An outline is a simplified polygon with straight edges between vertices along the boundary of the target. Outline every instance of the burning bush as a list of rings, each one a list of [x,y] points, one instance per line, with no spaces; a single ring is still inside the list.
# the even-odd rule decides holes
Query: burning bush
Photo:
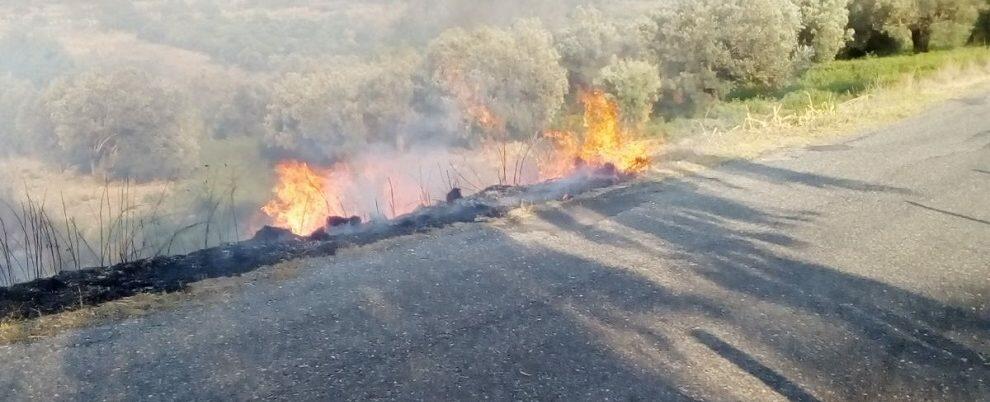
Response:
[[[544,135],[555,143],[551,155],[541,166],[541,174],[546,178],[557,178],[567,176],[575,170],[583,167],[614,170],[626,174],[634,174],[644,172],[650,165],[648,148],[645,143],[634,138],[628,128],[624,127],[621,122],[619,105],[600,90],[582,93],[581,100],[585,108],[584,120],[585,132],[582,138],[571,132],[549,132]]]
[[[627,126],[639,128],[649,119],[655,104],[659,98],[662,85],[662,81],[659,69],[649,62],[637,60],[615,60],[602,70],[596,82],[615,98],[622,113],[623,121]]]
[[[563,103],[567,88],[567,73],[559,64],[560,56],[554,48],[551,35],[536,20],[522,20],[507,30],[485,27],[472,30],[454,29],[445,32],[429,45],[427,60],[427,67],[435,85],[445,94],[455,99],[468,124],[473,126],[475,135],[488,136],[506,134],[509,139],[523,140],[531,138],[547,126]]]

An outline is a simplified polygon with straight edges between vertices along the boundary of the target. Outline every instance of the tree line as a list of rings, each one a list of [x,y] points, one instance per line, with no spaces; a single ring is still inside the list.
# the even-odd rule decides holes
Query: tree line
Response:
[[[424,43],[396,41],[363,31],[353,31],[347,46],[305,40],[308,34],[339,30],[323,25],[284,26],[264,17],[262,26],[296,39],[283,43],[241,26],[213,25],[207,37],[227,39],[201,46],[181,22],[162,18],[139,31],[146,39],[198,48],[223,62],[256,72],[206,103],[199,94],[139,67],[80,69],[54,38],[24,26],[8,27],[0,35],[0,153],[39,155],[61,166],[89,173],[144,179],[175,177],[197,164],[203,139],[245,137],[257,140],[274,157],[290,156],[322,161],[341,159],[371,144],[399,147],[428,140],[469,147],[482,140],[525,141],[557,123],[580,89],[595,87],[605,90],[621,106],[623,122],[634,128],[656,117],[690,116],[742,87],[768,92],[785,86],[811,65],[836,59],[988,43],[990,28],[988,0],[658,0],[653,12],[641,18],[617,18],[602,9],[588,6],[574,7],[564,21],[551,27],[539,18],[523,18],[506,25],[484,24],[446,28]],[[97,20],[114,29],[135,29],[150,17],[125,3]],[[215,8],[195,14],[213,23],[227,16]],[[389,45],[362,46],[366,41],[387,41]],[[169,2],[170,7],[183,7],[184,2]]]

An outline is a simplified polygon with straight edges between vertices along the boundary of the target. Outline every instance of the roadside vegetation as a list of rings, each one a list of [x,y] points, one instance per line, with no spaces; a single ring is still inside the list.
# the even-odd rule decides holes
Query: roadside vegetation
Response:
[[[271,195],[274,163],[289,158],[328,164],[383,150],[400,153],[424,144],[452,149],[533,142],[548,130],[581,130],[581,92],[601,88],[620,106],[623,125],[657,144],[658,160],[677,164],[684,154],[705,155],[710,164],[725,158],[753,156],[775,147],[799,144],[894,119],[965,88],[986,83],[990,74],[990,3],[984,0],[742,0],[642,1],[515,0],[492,6],[470,1],[326,2],[205,0],[174,2],[108,0],[94,3],[13,1],[0,7],[0,222],[0,286],[70,270],[187,251],[243,239],[262,224],[257,213]]]

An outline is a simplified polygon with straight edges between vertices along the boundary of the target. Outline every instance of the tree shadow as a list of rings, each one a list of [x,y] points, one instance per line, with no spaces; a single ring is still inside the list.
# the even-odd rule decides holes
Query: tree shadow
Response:
[[[907,204],[930,211],[966,220],[973,222],[985,224],[990,226],[990,221],[985,220],[972,217],[966,215],[960,214],[945,210],[928,206],[923,204],[911,201],[905,201]]]
[[[833,322],[852,331],[857,341],[824,354],[811,351],[808,347],[831,341],[827,339],[802,339],[802,335],[796,335],[778,349],[810,372],[829,377],[842,396],[855,397],[862,386],[911,395],[948,395],[962,398],[987,396],[990,362],[987,355],[961,343],[957,339],[987,339],[990,335],[990,319],[968,308],[950,305],[879,281],[848,274],[837,269],[797,258],[770,246],[799,251],[803,242],[779,232],[809,217],[812,224],[817,214],[807,211],[791,211],[799,220],[787,219],[717,195],[718,190],[704,190],[691,178],[616,190],[582,206],[602,213],[629,229],[654,237],[659,243],[692,261],[696,273],[725,289],[813,317]],[[772,184],[792,184],[854,192],[888,193],[896,195],[911,194],[906,189],[792,171],[751,162],[730,162],[719,171],[759,179]],[[764,328],[741,323],[749,317],[734,312],[726,316],[754,337],[774,344],[780,332],[799,332],[800,323],[770,323]],[[843,368],[851,364],[861,366],[875,376],[868,379],[851,379],[844,376]],[[627,207],[649,201],[658,207],[624,213]],[[911,384],[907,390],[897,388]]]
[[[626,359],[639,353],[676,354],[662,332],[626,323],[630,314],[667,314],[676,310],[720,318],[721,307],[703,298],[684,295],[624,270],[549,249],[521,244],[494,230],[472,249],[427,245],[431,251],[420,258],[311,270],[312,276],[265,291],[246,290],[227,306],[211,306],[197,313],[144,318],[165,331],[149,331],[109,326],[86,330],[68,343],[79,343],[84,338],[110,339],[95,346],[74,348],[63,356],[61,371],[71,386],[62,395],[95,400],[112,393],[126,399],[165,395],[170,399],[374,399],[481,400],[557,399],[696,400],[663,374],[673,370],[661,361],[635,364]],[[617,351],[609,339],[619,335],[639,340],[637,352]],[[12,370],[0,375],[1,385],[11,387]]]
[[[744,352],[736,348],[712,334],[703,330],[693,330],[690,334],[699,341],[723,357],[752,375],[780,394],[792,401],[818,401],[818,399],[774,370],[762,364]]]

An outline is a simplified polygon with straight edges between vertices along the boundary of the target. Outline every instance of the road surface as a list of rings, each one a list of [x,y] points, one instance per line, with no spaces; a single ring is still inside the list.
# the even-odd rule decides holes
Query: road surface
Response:
[[[382,399],[722,400],[989,400],[990,388],[990,95],[959,98],[901,123],[837,144],[784,151],[756,161],[732,162],[690,178],[631,184],[554,208],[538,208],[531,217],[481,224],[468,224],[346,251],[334,257],[301,261],[295,275],[278,280],[247,281],[235,293],[214,302],[188,305],[117,323],[74,331],[32,343],[0,347],[0,386],[4,400],[221,400],[254,398],[296,400]]]

